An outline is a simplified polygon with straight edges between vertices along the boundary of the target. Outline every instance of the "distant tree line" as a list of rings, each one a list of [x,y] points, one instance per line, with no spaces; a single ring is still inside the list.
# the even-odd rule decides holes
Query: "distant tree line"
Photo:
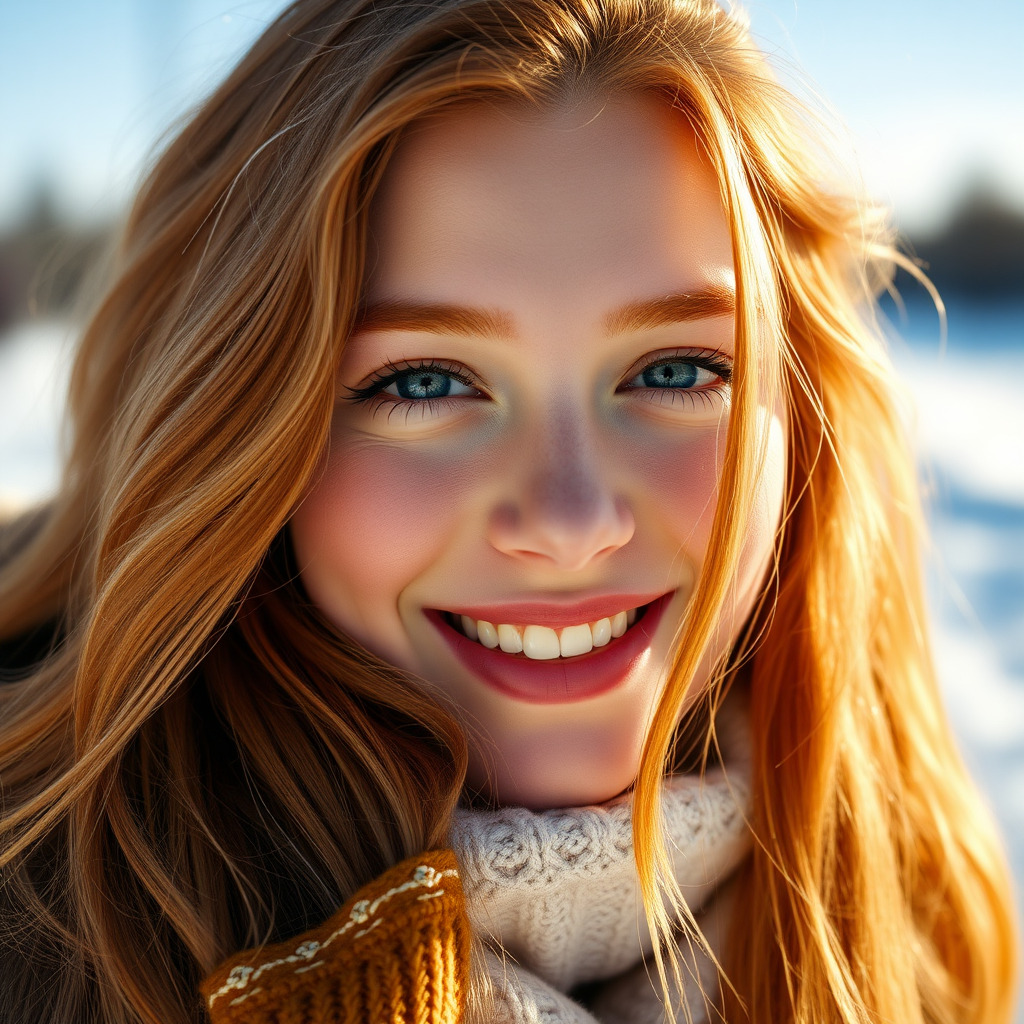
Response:
[[[110,240],[113,227],[106,225],[82,228],[59,216],[50,190],[41,183],[20,224],[0,234],[0,331],[31,315],[70,316],[84,281],[96,266]],[[999,200],[991,190],[980,185],[967,192],[947,224],[934,234],[913,236],[907,240],[907,247],[943,295],[987,301],[1024,300],[1024,213]],[[909,283],[901,271],[896,284],[903,291],[909,290]]]
[[[1003,203],[991,189],[980,184],[966,193],[946,225],[936,233],[909,238],[910,253],[921,260],[922,266],[941,294],[985,300],[1024,299],[1024,213]]]
[[[79,298],[83,283],[96,268],[111,239],[112,225],[106,224],[84,227],[69,222],[58,213],[52,192],[44,181],[38,185],[21,221],[0,235],[0,331],[30,316],[69,316]]]

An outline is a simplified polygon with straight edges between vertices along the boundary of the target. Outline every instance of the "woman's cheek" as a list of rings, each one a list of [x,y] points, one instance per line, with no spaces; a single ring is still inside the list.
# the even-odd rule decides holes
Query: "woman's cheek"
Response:
[[[398,599],[403,590],[440,558],[457,528],[472,470],[453,454],[356,439],[334,444],[325,468],[291,521],[292,537],[303,582],[312,599],[333,622],[380,656],[413,669],[412,654],[398,616]]]
[[[705,559],[717,508],[719,479],[724,461],[727,439],[727,421],[723,419],[719,426],[680,432],[674,436],[648,435],[632,454],[633,462],[641,471],[637,482],[654,523],[673,540],[698,570]],[[781,512],[785,484],[787,439],[781,410],[758,409],[758,434],[764,440],[754,498],[747,522],[743,525],[744,541],[737,573],[737,591],[747,598],[760,584],[770,559]]]
[[[763,407],[759,412],[758,423],[764,443],[759,475],[744,546],[740,556],[740,570],[737,585],[741,595],[741,603],[752,606],[770,564],[781,517],[786,482],[788,438],[781,409],[771,413]]]
[[[719,466],[725,445],[724,431],[711,428],[681,431],[670,434],[661,431],[643,438],[634,445],[629,459],[637,472],[631,488],[637,496],[635,505],[643,511],[643,517],[662,542],[681,552],[699,569],[706,549],[715,514]]]

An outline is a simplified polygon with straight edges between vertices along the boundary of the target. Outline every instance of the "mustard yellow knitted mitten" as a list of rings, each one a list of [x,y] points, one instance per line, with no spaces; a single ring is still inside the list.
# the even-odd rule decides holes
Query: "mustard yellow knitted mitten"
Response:
[[[212,1024],[458,1024],[466,1001],[469,974],[470,932],[455,855],[446,850],[429,852],[400,863],[357,892],[337,913],[321,926],[285,942],[236,954],[221,966],[200,986]]]

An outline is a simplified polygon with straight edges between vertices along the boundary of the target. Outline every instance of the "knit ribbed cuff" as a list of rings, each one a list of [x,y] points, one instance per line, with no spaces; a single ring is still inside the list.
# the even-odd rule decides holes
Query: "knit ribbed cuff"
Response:
[[[451,851],[433,851],[400,863],[358,892],[322,926],[284,943],[239,953],[219,968],[200,986],[213,1024],[458,1024],[466,1001],[471,940],[456,860]]]

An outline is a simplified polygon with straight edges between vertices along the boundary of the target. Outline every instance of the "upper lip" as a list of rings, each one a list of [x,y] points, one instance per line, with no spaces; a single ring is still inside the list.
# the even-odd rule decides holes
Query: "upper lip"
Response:
[[[620,612],[644,606],[663,596],[663,592],[613,593],[560,601],[546,601],[536,600],[484,605],[461,605],[444,607],[440,610],[496,624],[530,624],[546,626],[557,629],[586,622],[593,622]]]

